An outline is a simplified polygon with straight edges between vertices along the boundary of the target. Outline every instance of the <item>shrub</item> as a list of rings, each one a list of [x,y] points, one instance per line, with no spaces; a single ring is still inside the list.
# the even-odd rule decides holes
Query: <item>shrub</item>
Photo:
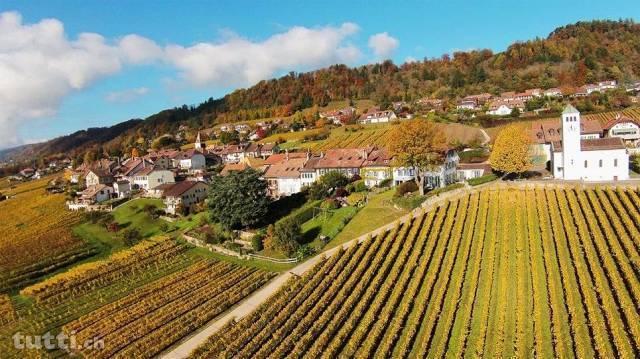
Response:
[[[316,250],[312,247],[308,245],[302,245],[297,249],[296,253],[296,257],[300,259],[306,258],[311,256],[315,254]]]
[[[408,181],[402,183],[396,187],[395,196],[396,197],[401,197],[408,193],[416,192],[418,189],[418,185],[414,182],[416,181]]]
[[[137,229],[133,228],[128,228],[123,231],[122,235],[124,243],[128,246],[133,246],[139,242],[142,238],[142,237],[140,233]]]
[[[321,203],[320,208],[324,209],[325,210],[333,210],[339,208],[339,204],[338,201],[331,199],[327,199]]]
[[[498,179],[498,176],[492,173],[490,174],[468,180],[469,185],[474,186],[475,186],[490,182],[495,180]]]
[[[364,180],[357,180],[347,185],[346,190],[350,192],[350,193],[357,192],[362,192],[367,190],[367,186],[365,185]]]
[[[162,221],[159,226],[160,230],[164,232],[168,232],[169,230],[169,224],[167,222],[163,221]]]
[[[392,183],[392,178],[387,178],[389,179],[385,179],[378,184],[377,187],[379,188],[383,188],[390,187]]]
[[[349,194],[349,192],[344,188],[337,188],[335,192],[335,198],[343,198],[348,196]]]
[[[403,196],[394,198],[393,202],[398,206],[404,209],[408,210],[412,210],[419,207],[427,198],[427,196],[415,195],[410,196],[406,197]]]
[[[202,231],[204,237],[204,241],[209,244],[220,244],[227,241],[232,237],[224,231],[218,230],[214,227],[205,227]]]
[[[263,237],[265,237],[261,234],[257,234],[252,237],[251,241],[253,249],[257,252],[263,250],[264,248],[263,241]]]

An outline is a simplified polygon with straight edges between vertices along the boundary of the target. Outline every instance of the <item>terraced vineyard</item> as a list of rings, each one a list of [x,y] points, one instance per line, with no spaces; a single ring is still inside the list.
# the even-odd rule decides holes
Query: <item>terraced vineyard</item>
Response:
[[[237,303],[271,279],[275,273],[201,257],[189,252],[187,246],[167,237],[155,237],[112,255],[106,259],[81,265],[24,289],[13,307],[8,296],[0,296],[0,352],[2,357],[42,357],[45,353],[35,350],[19,351],[14,348],[11,336],[17,332],[39,334],[64,332],[75,337],[77,343],[103,342],[105,347],[99,350],[93,347],[76,350],[83,356],[93,358],[120,357],[152,357]],[[67,356],[61,352],[52,352],[52,357]]]
[[[293,279],[255,312],[223,328],[194,353],[195,357],[273,358],[358,357],[532,357],[639,357],[640,350],[640,196],[636,191],[619,189],[504,189],[482,191],[445,204],[379,237],[345,249],[320,263],[302,277]]]
[[[584,116],[584,118],[592,120],[598,120],[601,124],[605,124],[609,121],[614,119],[619,114],[633,119],[640,120],[640,108],[636,107],[631,107],[633,108],[628,108],[621,111],[613,111],[595,114],[589,114]]]
[[[254,268],[242,267],[230,263],[211,261],[202,261],[185,270],[152,283],[119,300],[102,307],[64,326],[63,331],[69,334],[74,333],[81,344],[87,340],[102,340],[106,346],[101,350],[90,349],[81,354],[93,358],[132,358],[151,358],[195,329],[203,325],[241,300],[272,278],[275,274],[258,270]]]
[[[64,194],[49,194],[45,191],[49,178],[17,185],[14,189],[2,191],[11,197],[7,200],[0,202],[0,233],[4,234],[0,240],[0,292],[26,285],[51,272],[82,259],[96,254],[97,250],[72,234],[71,229],[74,225],[78,224],[81,218],[79,214],[67,211],[64,207]]]

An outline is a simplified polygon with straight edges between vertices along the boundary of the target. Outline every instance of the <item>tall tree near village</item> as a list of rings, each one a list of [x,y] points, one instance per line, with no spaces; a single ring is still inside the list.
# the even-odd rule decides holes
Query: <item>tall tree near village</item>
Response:
[[[531,141],[526,132],[520,127],[516,125],[509,125],[502,130],[498,135],[494,144],[489,160],[492,168],[496,171],[504,173],[505,175],[512,174],[520,175],[531,168],[531,163],[529,155],[529,148]]]
[[[435,123],[428,121],[416,119],[404,122],[394,128],[390,135],[389,144],[390,150],[393,155],[397,166],[409,167],[414,169],[416,176],[416,182],[419,188],[420,194],[424,196],[424,188],[425,172],[431,171],[443,163],[445,152],[447,148],[446,138],[443,132]]]
[[[266,195],[267,186],[266,182],[262,179],[260,173],[252,169],[248,169],[243,171],[234,171],[226,176],[215,176],[210,186],[208,205],[213,220],[220,223],[227,229],[237,229],[249,227],[258,224],[267,213],[268,209],[269,200]]]

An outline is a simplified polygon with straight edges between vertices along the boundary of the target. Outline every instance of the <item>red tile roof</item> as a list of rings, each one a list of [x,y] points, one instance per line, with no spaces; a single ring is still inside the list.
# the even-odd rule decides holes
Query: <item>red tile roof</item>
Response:
[[[305,156],[304,158],[290,158],[269,166],[265,173],[264,178],[299,178],[301,170],[303,169],[307,160]]]
[[[624,149],[626,148],[622,139],[617,137],[607,137],[609,138],[588,139],[584,139],[580,141],[581,147],[581,151],[615,150]],[[552,144],[553,152],[562,152],[562,141],[554,141]]]
[[[539,143],[539,144],[548,143],[561,140],[562,134],[561,119],[550,119],[548,120],[537,121],[532,123],[531,132],[531,137],[533,141]],[[594,133],[602,134],[603,130],[599,121],[582,119],[581,122],[581,134],[596,134]]]
[[[170,187],[165,190],[164,195],[166,197],[176,197],[180,196],[195,186],[199,183],[203,183],[205,182],[191,181],[181,181],[183,182],[178,182],[174,184]]]
[[[603,127],[606,131],[610,129],[617,124],[624,123],[631,123],[640,126],[640,121],[628,117],[624,117],[619,115],[615,118],[607,122]]]
[[[287,153],[277,153],[279,154],[274,154],[269,156],[265,161],[265,165],[270,165],[278,163],[286,159],[287,155]],[[307,152],[290,152],[288,153],[288,157],[289,159],[300,158],[304,158],[306,159],[308,155]]]
[[[325,155],[319,160],[316,167],[319,168],[361,168],[368,155],[371,150],[363,149],[332,149],[327,151]]]

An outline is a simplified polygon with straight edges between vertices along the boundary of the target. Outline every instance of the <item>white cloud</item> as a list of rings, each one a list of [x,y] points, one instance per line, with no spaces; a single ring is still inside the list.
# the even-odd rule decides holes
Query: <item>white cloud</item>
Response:
[[[409,56],[405,58],[405,63],[414,63],[419,61],[415,58],[415,57]]]
[[[368,45],[373,51],[375,55],[379,58],[387,58],[397,49],[399,45],[399,41],[395,38],[391,36],[386,32],[373,35],[369,38]]]
[[[105,98],[108,102],[117,103],[126,103],[131,102],[149,93],[149,89],[146,87],[140,87],[138,88],[126,89],[126,90],[111,92],[106,95]]]
[[[71,92],[84,89],[99,79],[119,72],[126,61],[123,51],[116,45],[109,44],[102,36],[94,33],[83,33],[78,35],[76,39],[68,39],[65,34],[63,23],[54,19],[46,19],[34,24],[23,24],[20,14],[15,12],[0,13],[0,148],[23,143],[17,134],[16,129],[33,119],[52,116],[56,113],[63,99]]]
[[[361,50],[348,41],[360,29],[353,23],[315,28],[294,27],[261,41],[254,41],[229,33],[219,42],[204,42],[189,46],[174,44],[163,46],[150,39],[134,34],[115,39],[106,39],[97,33],[81,33],[75,38],[68,37],[61,22],[55,19],[45,19],[33,24],[23,23],[21,15],[16,12],[0,12],[0,148],[21,144],[26,141],[18,137],[17,130],[35,119],[52,117],[56,114],[63,100],[71,93],[85,89],[101,79],[119,73],[125,66],[164,63],[176,69],[180,80],[186,85],[219,87],[246,86],[284,72],[309,70],[337,63],[353,63],[361,57]],[[147,88],[138,88],[107,94],[105,99],[112,102],[126,102],[146,94]]]
[[[250,85],[284,71],[312,69],[337,63],[352,63],[360,57],[361,53],[357,47],[346,43],[347,38],[359,30],[356,24],[345,23],[338,27],[324,27],[315,29],[303,27],[294,27],[285,32],[276,34],[261,42],[256,42],[236,36],[230,36],[224,42],[214,43],[199,43],[189,47],[170,45],[166,47],[166,61],[179,69],[181,75],[191,83],[197,85],[229,86],[236,85]]]

